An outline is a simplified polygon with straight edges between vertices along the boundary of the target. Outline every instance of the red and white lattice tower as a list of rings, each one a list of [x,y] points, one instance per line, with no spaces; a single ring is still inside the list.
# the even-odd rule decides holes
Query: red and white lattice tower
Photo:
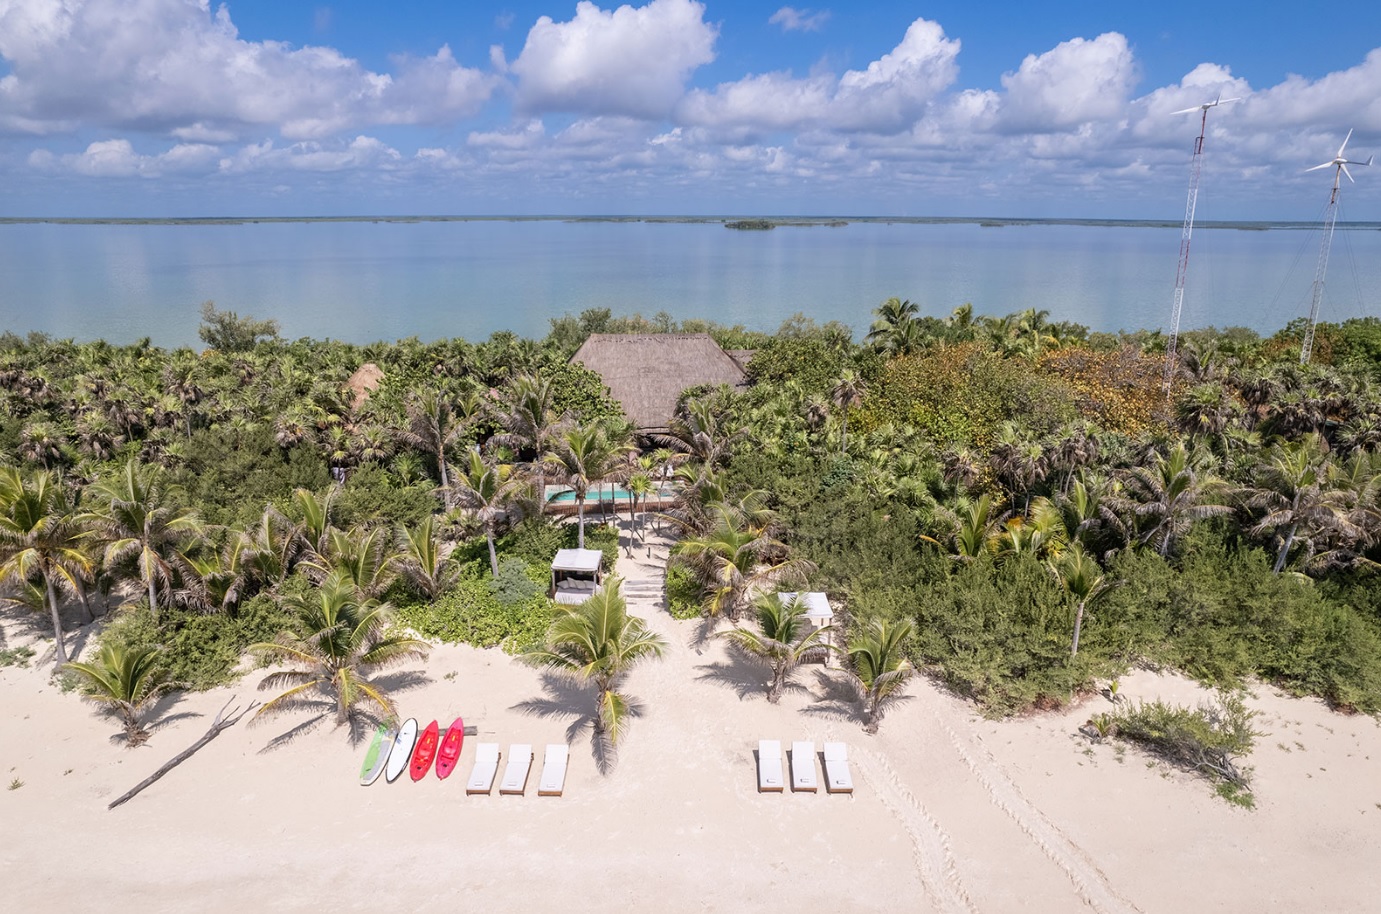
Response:
[[[1203,147],[1206,133],[1206,121],[1208,109],[1240,99],[1224,99],[1220,97],[1214,101],[1178,111],[1173,114],[1201,112],[1201,129],[1194,146],[1185,216],[1183,226],[1166,357],[1164,384],[1167,396],[1171,390],[1177,367],[1177,347],[1189,257],[1202,164]]]
[[[1301,351],[1300,364],[1307,364],[1311,356],[1316,324],[1321,303],[1331,244],[1337,215],[1340,192],[1340,179],[1345,173],[1350,181],[1354,181],[1346,165],[1370,166],[1373,156],[1365,162],[1346,160],[1344,151],[1353,131],[1349,130],[1348,134],[1334,159],[1305,170],[1312,171],[1331,167],[1335,167],[1335,175],[1324,221],[1324,228],[1312,291],[1311,305],[1308,323]]]

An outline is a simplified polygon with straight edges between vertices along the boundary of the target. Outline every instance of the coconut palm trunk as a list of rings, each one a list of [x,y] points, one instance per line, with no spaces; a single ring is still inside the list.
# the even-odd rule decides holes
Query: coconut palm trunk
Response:
[[[492,529],[486,529],[486,538],[491,565],[491,572],[494,578],[498,577],[499,570],[494,533]]]
[[[1080,600],[1077,606],[1075,622],[1074,626],[1071,650],[1071,657],[1076,656],[1079,644],[1082,624],[1086,604],[1086,600]]]
[[[1277,574],[1281,572],[1285,565],[1292,545],[1298,529],[1298,521],[1291,524],[1278,555],[1272,571]],[[1296,511],[1298,507],[1298,497],[1296,500]]]
[[[58,600],[51,575],[44,573],[48,601],[55,640],[55,663],[59,667],[67,663],[68,658],[66,653]]]

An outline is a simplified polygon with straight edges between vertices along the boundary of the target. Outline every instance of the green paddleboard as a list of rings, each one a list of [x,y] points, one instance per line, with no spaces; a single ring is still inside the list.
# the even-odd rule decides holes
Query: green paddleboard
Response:
[[[363,786],[368,786],[374,782],[384,770],[394,739],[395,733],[381,723],[377,729],[366,755],[361,771],[360,781]]]

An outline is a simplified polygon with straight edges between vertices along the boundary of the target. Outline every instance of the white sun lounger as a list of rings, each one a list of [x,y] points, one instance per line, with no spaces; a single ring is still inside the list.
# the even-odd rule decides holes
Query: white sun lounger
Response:
[[[791,758],[791,768],[793,783],[793,791],[800,792],[816,792],[818,788],[818,779],[816,771],[815,744],[811,741],[796,741],[792,743]]]
[[[466,786],[467,795],[490,794],[495,780],[500,753],[498,743],[478,743],[476,751],[475,763]]]
[[[548,744],[546,748],[544,763],[539,783],[539,796],[562,796],[569,755],[569,747],[565,744]]]
[[[824,742],[824,766],[827,792],[851,794],[853,790],[853,782],[848,760],[847,745],[841,742]]]
[[[759,792],[782,792],[784,788],[781,742],[776,740],[760,740],[758,752],[758,784]]]
[[[533,759],[532,748],[530,744],[513,744],[510,749],[508,760],[500,785],[500,795],[524,795]]]

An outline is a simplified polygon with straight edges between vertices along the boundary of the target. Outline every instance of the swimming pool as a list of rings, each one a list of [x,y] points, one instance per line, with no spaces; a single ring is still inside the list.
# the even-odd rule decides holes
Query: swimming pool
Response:
[[[633,497],[628,490],[618,484],[604,484],[597,486],[592,486],[587,490],[586,503],[611,502],[628,502]],[[572,504],[576,502],[574,491],[568,485],[547,485],[545,503],[555,505]],[[672,484],[666,484],[649,492],[647,497],[651,500],[658,501],[676,496],[676,489]]]

